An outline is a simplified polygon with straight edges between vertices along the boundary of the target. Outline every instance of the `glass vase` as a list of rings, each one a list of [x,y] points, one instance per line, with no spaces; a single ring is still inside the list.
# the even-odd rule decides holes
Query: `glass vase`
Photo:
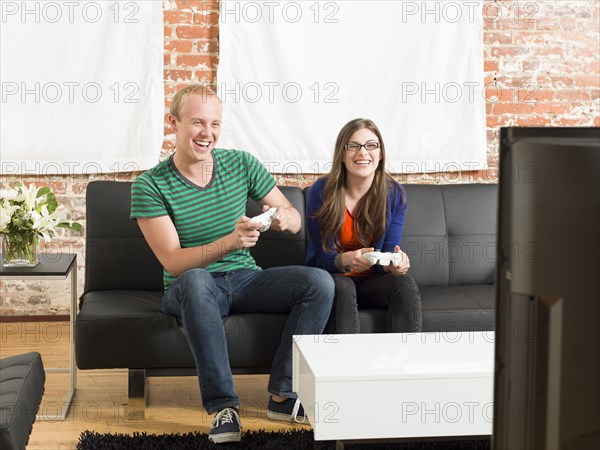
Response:
[[[35,267],[39,262],[39,235],[32,233],[25,233],[21,234],[2,234],[2,264],[6,267]]]

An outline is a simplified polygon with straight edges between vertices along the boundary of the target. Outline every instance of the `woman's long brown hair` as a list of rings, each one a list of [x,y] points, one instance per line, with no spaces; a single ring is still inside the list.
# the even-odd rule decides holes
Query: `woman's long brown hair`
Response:
[[[348,122],[340,131],[336,140],[332,169],[330,173],[324,177],[326,181],[323,194],[323,205],[315,212],[314,219],[320,223],[321,244],[325,251],[343,251],[339,240],[340,232],[345,216],[345,204],[347,172],[344,162],[345,146],[354,132],[360,129],[367,128],[377,136],[380,144],[381,159],[376,169],[374,178],[370,188],[357,205],[354,220],[354,234],[360,244],[364,247],[369,247],[380,240],[385,231],[387,212],[387,192],[389,184],[394,180],[385,173],[385,146],[380,132],[375,123],[368,119],[359,118]]]

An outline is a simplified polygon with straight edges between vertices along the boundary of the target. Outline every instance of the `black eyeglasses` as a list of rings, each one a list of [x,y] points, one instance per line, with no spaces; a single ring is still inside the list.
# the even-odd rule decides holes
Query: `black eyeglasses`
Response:
[[[373,151],[379,148],[380,144],[377,142],[368,142],[364,144],[352,143],[347,144],[344,146],[345,150],[353,152],[359,151],[363,146],[367,151]]]

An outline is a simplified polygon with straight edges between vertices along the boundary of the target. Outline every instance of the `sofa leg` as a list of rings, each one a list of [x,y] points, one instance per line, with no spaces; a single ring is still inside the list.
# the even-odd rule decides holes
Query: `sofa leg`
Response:
[[[145,416],[146,399],[147,389],[147,381],[145,369],[128,369],[128,404],[125,416],[128,421],[137,420],[143,420]]]

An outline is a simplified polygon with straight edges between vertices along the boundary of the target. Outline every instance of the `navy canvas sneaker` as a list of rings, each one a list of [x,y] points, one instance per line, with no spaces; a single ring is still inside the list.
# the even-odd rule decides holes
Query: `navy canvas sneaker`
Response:
[[[209,434],[209,440],[216,444],[230,442],[240,442],[241,438],[241,427],[242,429],[240,418],[236,408],[230,407],[232,408],[225,408],[218,412],[213,420],[211,430]]]
[[[306,419],[303,408],[298,398],[289,398],[282,402],[275,402],[271,396],[269,399],[267,414],[269,419],[281,421],[304,423]]]

